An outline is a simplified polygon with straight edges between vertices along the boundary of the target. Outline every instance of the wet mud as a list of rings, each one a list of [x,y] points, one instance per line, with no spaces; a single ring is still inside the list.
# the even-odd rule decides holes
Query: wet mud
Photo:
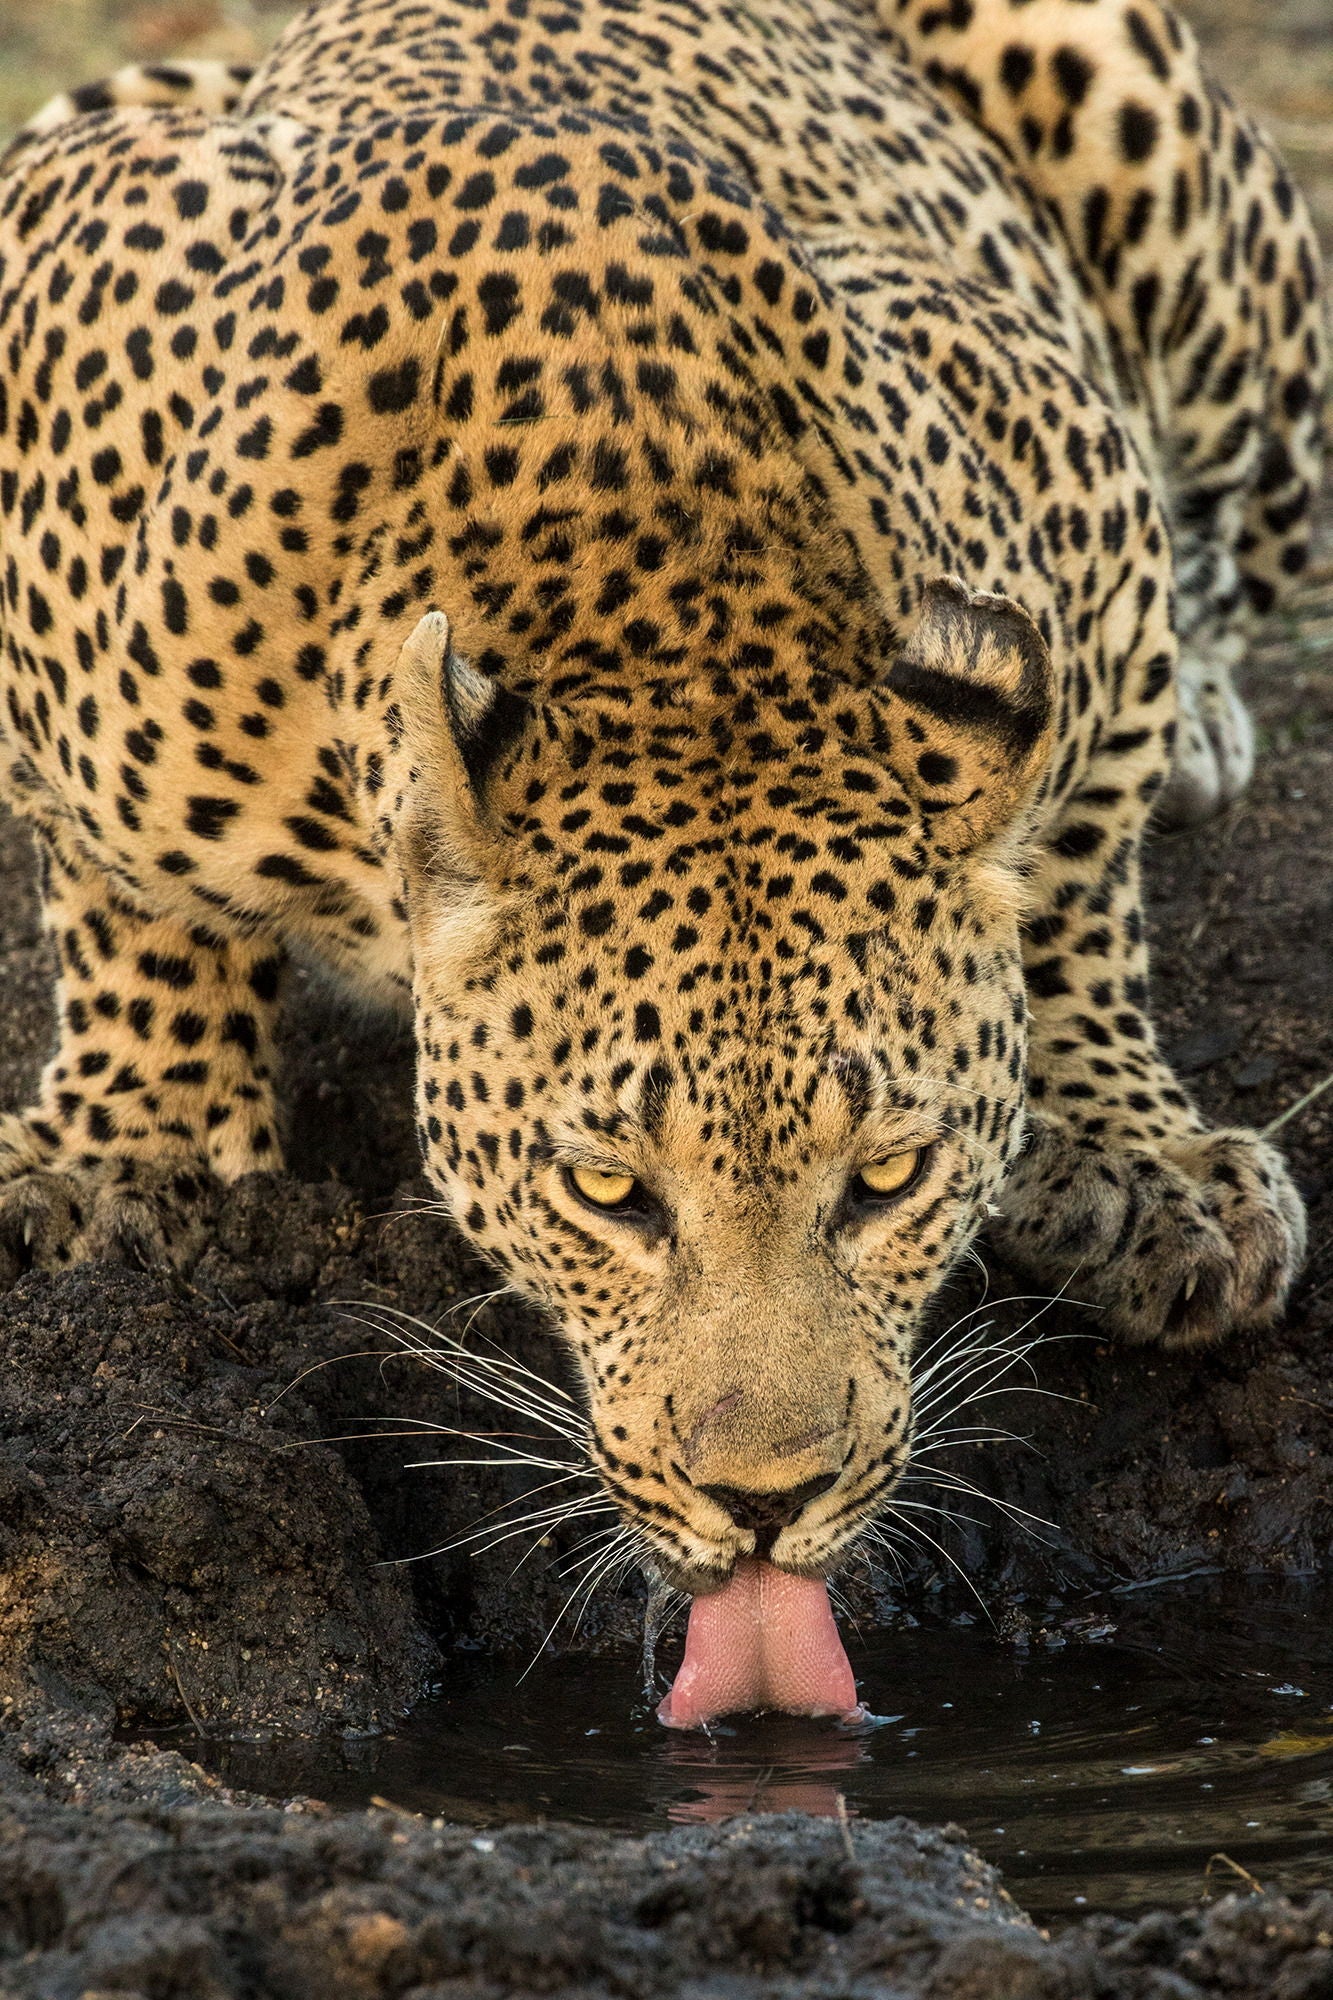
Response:
[[[463,1455],[437,1427],[499,1429],[495,1415],[403,1349],[413,1318],[491,1341],[559,1381],[562,1359],[544,1330],[495,1288],[430,1206],[413,1157],[408,1040],[392,1023],[354,1016],[309,973],[297,976],[287,1043],[288,1176],[247,1181],[225,1197],[216,1244],[185,1286],[111,1266],[23,1279],[0,1310],[0,1996],[42,2000],[115,1992],[162,2000],[536,1992],[923,1995],[935,2000],[1196,2000],[1296,2000],[1333,1990],[1333,1898],[1226,1897],[1199,1912],[1087,1922],[1047,1939],[954,1832],[776,1817],[630,1840],[564,1828],[472,1834],[396,1813],[334,1814],[308,1800],[278,1812],[126,1730],[351,1732],[379,1728],[447,1677],[460,1648],[532,1653],[556,1624],[555,1647],[636,1649],[643,1631],[644,1586],[633,1578],[559,1626],[576,1528],[559,1531],[514,1575],[515,1544],[434,1554],[521,1491],[503,1470],[404,1469],[405,1461]],[[1094,1592],[1185,1572],[1326,1569],[1333,1527],[1333,1090],[1310,1096],[1333,1072],[1333,579],[1325,566],[1253,660],[1249,679],[1264,755],[1250,795],[1207,829],[1155,841],[1149,862],[1158,1018],[1175,1061],[1213,1120],[1279,1128],[1311,1208],[1311,1257],[1282,1329],[1192,1357],[1114,1346],[1073,1305],[1003,1301],[1022,1286],[998,1266],[960,1282],[941,1316],[1019,1346],[1035,1333],[1037,1394],[1015,1389],[985,1413],[1030,1441],[936,1462],[1041,1523],[1028,1533],[1005,1508],[939,1489],[946,1516],[892,1568],[854,1568],[843,1581],[851,1611],[876,1622],[982,1619],[965,1570],[1006,1644],[1078,1643]],[[1230,75],[1269,109],[1328,235],[1333,229],[1333,79],[1320,0],[1258,6],[1215,0],[1192,10]],[[49,979],[23,829],[0,825],[0,1108],[25,1102],[51,1039]],[[104,6],[99,33],[152,14]]]

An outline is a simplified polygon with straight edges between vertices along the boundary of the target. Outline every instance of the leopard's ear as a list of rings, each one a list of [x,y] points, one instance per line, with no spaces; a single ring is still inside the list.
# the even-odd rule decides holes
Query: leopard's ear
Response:
[[[886,676],[886,686],[896,699],[895,764],[908,784],[939,845],[947,852],[962,853],[1024,831],[1024,823],[1049,761],[1055,734],[1056,694],[1049,652],[1035,624],[1023,608],[1004,596],[975,592],[953,577],[941,577],[925,585],[918,620]]]
[[[487,815],[487,781],[499,758],[522,730],[528,706],[495,679],[478,672],[451,648],[449,622],[442,612],[425,613],[400,650],[394,676],[393,743],[383,832],[398,852],[409,876],[425,876],[440,884],[452,878],[461,884],[478,883],[502,852],[501,838]]]

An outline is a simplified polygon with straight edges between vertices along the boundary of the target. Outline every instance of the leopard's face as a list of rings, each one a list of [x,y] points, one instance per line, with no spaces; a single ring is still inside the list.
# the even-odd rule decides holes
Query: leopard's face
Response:
[[[660,1572],[692,1591],[716,1583],[753,1550],[796,1572],[827,1573],[882,1504],[903,1468],[911,1438],[910,1358],[923,1310],[999,1188],[1021,1132],[1026,1019],[1012,879],[982,857],[944,855],[894,783],[861,800],[847,786],[865,761],[843,754],[794,782],[779,775],[727,804],[725,839],[702,788],[657,792],[600,763],[534,802],[540,783],[525,781],[526,812],[508,815],[508,862],[461,920],[454,890],[421,878],[412,892],[418,1018],[420,1131],[427,1168],[461,1226],[522,1291],[548,1308],[577,1356],[587,1394],[589,1445],[605,1483]],[[525,753],[512,768],[543,768]]]

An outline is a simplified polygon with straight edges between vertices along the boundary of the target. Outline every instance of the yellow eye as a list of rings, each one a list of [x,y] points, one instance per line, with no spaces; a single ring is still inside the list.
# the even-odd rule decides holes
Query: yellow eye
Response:
[[[856,1177],[861,1191],[871,1197],[884,1198],[902,1193],[917,1177],[924,1158],[925,1148],[916,1148],[864,1165]]]
[[[588,1202],[597,1207],[612,1209],[625,1205],[637,1185],[634,1177],[627,1173],[609,1173],[582,1166],[569,1168],[569,1178],[577,1192]]]

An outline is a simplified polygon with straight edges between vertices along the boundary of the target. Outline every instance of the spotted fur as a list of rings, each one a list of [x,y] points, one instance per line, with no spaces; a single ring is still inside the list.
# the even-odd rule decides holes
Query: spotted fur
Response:
[[[663,1568],[695,1588],[756,1545],[795,1569],[828,1568],[882,1502],[909,1448],[911,1348],[924,1308],[979,1227],[1045,1285],[1070,1283],[1125,1338],[1189,1343],[1273,1318],[1301,1252],[1302,1210],[1277,1154],[1252,1132],[1209,1132],[1159,1054],[1148,1014],[1138,843],[1171,772],[1178,706],[1188,727],[1171,783],[1177,811],[1199,811],[1243,777],[1227,670],[1250,616],[1272,603],[1304,561],[1322,366],[1314,253],[1301,204],[1265,142],[1205,78],[1185,29],[1150,0],[885,0],[879,18],[854,0],[482,6],[331,0],[299,19],[251,81],[207,75],[171,96],[131,77],[57,103],[22,136],[0,191],[0,428],[6,796],[35,826],[60,977],[61,1043],[35,1106],[0,1129],[0,1234],[14,1270],[126,1248],[188,1265],[219,1182],[279,1163],[274,1031],[287,943],[317,952],[354,988],[415,1009],[423,1158],[465,1232],[565,1331],[585,1372],[596,1461]],[[862,1167],[910,1152],[920,1167],[891,1199],[868,1197]],[[579,1195],[584,1169],[634,1181],[614,1213]]]

